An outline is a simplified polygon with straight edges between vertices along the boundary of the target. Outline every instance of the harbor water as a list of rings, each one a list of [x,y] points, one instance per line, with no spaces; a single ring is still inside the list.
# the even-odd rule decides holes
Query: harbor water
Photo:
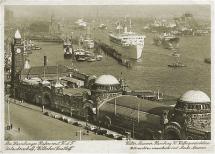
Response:
[[[211,65],[204,62],[204,59],[210,57],[211,52],[210,35],[202,36],[184,36],[180,38],[179,52],[181,55],[181,61],[188,67],[178,68],[171,68],[167,65],[175,62],[174,58],[171,50],[165,49],[160,46],[156,46],[152,44],[153,40],[153,34],[144,34],[148,37],[145,40],[145,45],[143,53],[142,58],[136,62],[132,62],[132,68],[127,68],[121,65],[111,57],[104,55],[102,61],[90,62],[77,62],[70,59],[64,59],[63,44],[59,43],[41,42],[36,43],[43,49],[34,51],[28,57],[31,66],[39,66],[43,65],[43,56],[47,55],[48,61],[48,65],[52,65],[61,64],[76,67],[79,71],[90,75],[94,75],[98,76],[104,74],[109,74],[113,75],[118,78],[123,78],[127,83],[130,89],[135,90],[149,90],[160,91],[167,95],[178,97],[184,93],[189,90],[200,90],[206,92],[210,97],[211,93]]]

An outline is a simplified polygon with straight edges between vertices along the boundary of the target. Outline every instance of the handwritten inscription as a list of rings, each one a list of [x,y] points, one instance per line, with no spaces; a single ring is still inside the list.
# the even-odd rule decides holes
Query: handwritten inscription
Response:
[[[130,146],[130,150],[153,150],[166,149],[170,149],[193,150],[197,150],[202,149],[200,150],[206,149],[210,144],[210,142],[208,141],[128,141],[127,140],[126,145]]]
[[[6,150],[12,150],[12,151],[16,150],[23,151],[43,151],[41,150],[50,151],[71,151],[74,147],[74,141],[37,141],[39,142],[33,141],[8,141],[4,144],[6,145]]]

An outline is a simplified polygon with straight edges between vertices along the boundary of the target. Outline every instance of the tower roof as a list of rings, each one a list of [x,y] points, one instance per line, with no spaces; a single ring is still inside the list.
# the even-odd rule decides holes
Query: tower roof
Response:
[[[15,39],[21,39],[21,36],[19,30],[17,29],[15,33]]]

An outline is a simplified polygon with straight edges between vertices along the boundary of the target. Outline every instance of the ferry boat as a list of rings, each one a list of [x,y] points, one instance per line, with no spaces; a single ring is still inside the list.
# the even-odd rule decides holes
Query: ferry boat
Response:
[[[164,48],[169,49],[173,49],[178,47],[179,43],[179,37],[175,36],[175,35],[168,33],[164,33],[158,36],[155,36],[154,39],[154,44],[158,46],[162,45]]]
[[[119,28],[119,32],[118,34],[114,33],[109,34],[109,39],[112,47],[118,52],[124,56],[128,58],[134,59],[136,60],[141,58],[144,46],[144,41],[145,37],[144,35],[140,35],[135,33],[131,31],[131,20],[130,23],[130,30],[128,33],[126,25],[124,28],[124,32],[122,33],[120,33],[120,29],[122,28]],[[120,26],[121,25],[117,26],[120,27]]]

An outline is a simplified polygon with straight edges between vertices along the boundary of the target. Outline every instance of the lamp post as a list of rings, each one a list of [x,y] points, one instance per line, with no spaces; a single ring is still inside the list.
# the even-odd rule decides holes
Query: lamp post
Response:
[[[134,132],[135,134],[134,130],[135,132],[134,128],[135,130],[134,125],[134,119],[132,120],[133,126],[133,140],[134,138]]]
[[[7,102],[8,114],[8,126],[11,126],[10,113],[10,107],[9,102],[9,98],[7,96]]]

